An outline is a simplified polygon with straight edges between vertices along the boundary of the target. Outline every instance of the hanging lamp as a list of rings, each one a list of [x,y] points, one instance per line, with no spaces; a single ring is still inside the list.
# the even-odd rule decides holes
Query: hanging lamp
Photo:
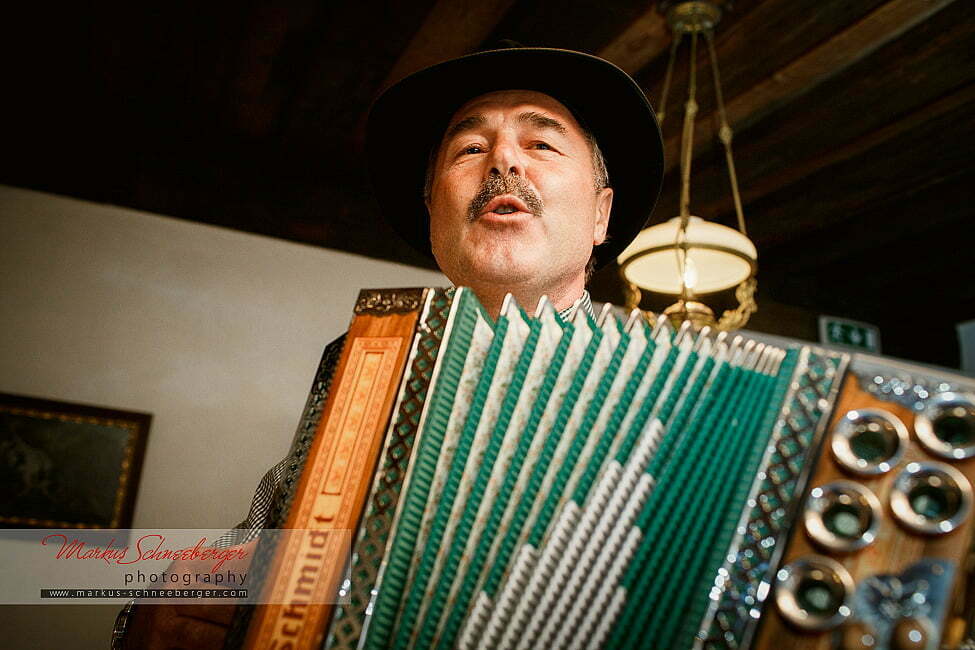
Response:
[[[686,35],[690,41],[689,75],[681,143],[680,174],[681,179],[680,214],[664,223],[644,229],[617,258],[630,309],[639,306],[643,290],[677,297],[678,299],[663,312],[676,324],[688,320],[696,327],[708,326],[723,330],[742,328],[757,308],[754,298],[756,288],[757,250],[747,235],[731,147],[733,133],[727,121],[712,34],[729,2],[718,0],[663,0],[659,5],[673,34],[658,118],[662,126],[666,115],[666,103],[679,46]],[[702,36],[709,52],[719,123],[718,139],[723,144],[739,229],[731,228],[690,214],[690,187],[695,119],[698,111],[696,70],[697,48]],[[723,313],[720,319],[715,319],[714,312],[700,299],[703,295],[725,290],[736,287],[737,308]]]

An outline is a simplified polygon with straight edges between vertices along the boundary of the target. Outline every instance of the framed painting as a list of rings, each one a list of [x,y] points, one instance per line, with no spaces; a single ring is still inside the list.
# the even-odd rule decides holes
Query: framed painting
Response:
[[[0,526],[22,528],[130,528],[151,419],[149,414],[96,407],[0,393]]]

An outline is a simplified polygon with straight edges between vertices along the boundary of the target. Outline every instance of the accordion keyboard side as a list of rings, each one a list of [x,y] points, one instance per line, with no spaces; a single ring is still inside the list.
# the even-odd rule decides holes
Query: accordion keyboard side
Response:
[[[856,354],[847,373],[809,484],[769,596],[774,602],[751,646],[762,650],[784,647],[811,650],[834,648],[957,648],[967,632],[966,593],[973,535],[971,483],[975,475],[975,381],[928,368]]]

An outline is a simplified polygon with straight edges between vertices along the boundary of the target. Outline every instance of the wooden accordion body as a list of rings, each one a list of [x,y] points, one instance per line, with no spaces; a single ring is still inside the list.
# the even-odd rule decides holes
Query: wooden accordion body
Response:
[[[310,531],[266,553],[266,587],[280,604],[256,606],[237,636],[246,648],[875,648],[934,648],[958,643],[966,632],[962,607],[972,533],[971,510],[975,447],[975,382],[947,373],[780,340],[774,343],[648,324],[637,312],[624,321],[609,307],[595,321],[580,310],[565,323],[545,300],[531,317],[509,299],[493,322],[468,289],[363,291],[283,527]],[[308,604],[309,588],[318,594],[342,596],[335,605]],[[345,553],[339,537],[315,531],[349,531]]]

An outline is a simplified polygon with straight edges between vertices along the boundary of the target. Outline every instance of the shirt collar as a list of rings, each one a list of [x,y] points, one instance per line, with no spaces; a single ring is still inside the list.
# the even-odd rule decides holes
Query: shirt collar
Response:
[[[585,289],[581,296],[569,307],[559,312],[560,318],[564,321],[568,321],[571,317],[576,309],[581,309],[592,318],[595,319],[595,315],[589,292]]]

